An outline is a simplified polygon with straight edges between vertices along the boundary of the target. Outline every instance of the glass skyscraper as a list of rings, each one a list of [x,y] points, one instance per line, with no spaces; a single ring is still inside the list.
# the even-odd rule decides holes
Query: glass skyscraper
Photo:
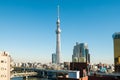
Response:
[[[114,60],[115,68],[115,72],[120,72],[120,32],[115,32],[117,33],[114,33],[112,37],[113,37],[114,49]]]
[[[89,52],[88,45],[87,43],[80,43],[80,45],[77,41],[75,46],[74,46],[72,58],[72,62],[86,62],[86,61],[90,63],[90,56]]]
[[[54,52],[52,55],[52,63],[56,63],[56,54]]]

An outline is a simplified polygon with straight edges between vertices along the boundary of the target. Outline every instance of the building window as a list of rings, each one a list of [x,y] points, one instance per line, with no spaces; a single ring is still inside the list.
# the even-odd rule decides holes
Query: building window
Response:
[[[3,66],[2,68],[1,66],[1,70],[4,70]]]
[[[4,77],[4,75],[1,75],[1,77]]]
[[[1,75],[1,77],[6,77],[6,75]]]
[[[1,59],[1,63],[4,63],[3,59],[2,61]]]
[[[6,68],[2,67],[1,66],[1,70],[6,70]]]

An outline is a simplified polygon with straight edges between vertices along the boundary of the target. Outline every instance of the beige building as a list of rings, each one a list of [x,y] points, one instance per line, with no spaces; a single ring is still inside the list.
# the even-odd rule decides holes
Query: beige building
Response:
[[[6,52],[0,52],[0,80],[10,80],[10,67],[11,59],[10,55]]]

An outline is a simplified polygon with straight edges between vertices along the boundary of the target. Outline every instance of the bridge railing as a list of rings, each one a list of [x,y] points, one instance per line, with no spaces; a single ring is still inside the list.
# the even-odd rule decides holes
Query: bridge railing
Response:
[[[37,72],[25,72],[21,73],[14,73],[11,75],[11,79],[13,77],[24,77],[29,76],[33,76],[37,75]]]

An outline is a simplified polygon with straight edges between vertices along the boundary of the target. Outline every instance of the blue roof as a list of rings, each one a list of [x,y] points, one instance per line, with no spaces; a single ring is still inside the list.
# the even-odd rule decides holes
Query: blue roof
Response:
[[[120,32],[115,32],[112,37],[115,39],[120,39]]]

